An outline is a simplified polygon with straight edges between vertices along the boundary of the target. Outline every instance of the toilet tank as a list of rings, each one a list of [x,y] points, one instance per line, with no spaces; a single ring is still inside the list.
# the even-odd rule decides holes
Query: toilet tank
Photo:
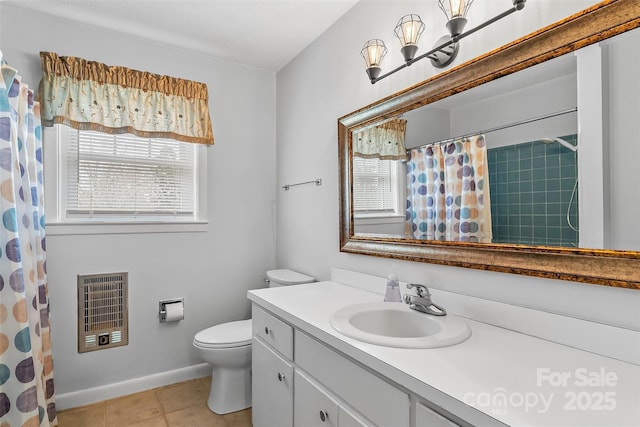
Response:
[[[275,287],[309,283],[316,281],[313,277],[291,270],[287,269],[278,269],[276,270],[270,270],[266,272],[268,282],[270,287]]]

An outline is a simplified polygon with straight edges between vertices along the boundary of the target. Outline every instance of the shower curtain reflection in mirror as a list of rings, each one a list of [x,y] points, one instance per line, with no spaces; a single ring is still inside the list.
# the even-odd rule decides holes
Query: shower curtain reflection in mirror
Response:
[[[489,243],[492,241],[492,230],[490,204],[489,180],[486,143],[483,134],[443,143],[438,143],[410,150],[407,165],[407,203],[405,229],[406,237],[424,240],[434,240]]]

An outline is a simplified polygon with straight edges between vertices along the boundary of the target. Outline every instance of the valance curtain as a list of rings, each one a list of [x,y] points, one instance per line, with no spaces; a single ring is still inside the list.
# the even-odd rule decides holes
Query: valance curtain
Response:
[[[99,131],[112,134],[129,133],[146,138],[168,138],[181,141],[206,144],[213,144],[213,134],[208,105],[208,90],[206,84],[172,77],[154,74],[117,66],[110,66],[97,62],[69,56],[63,57],[51,52],[40,52],[43,74],[38,93],[38,99],[41,104],[42,126],[50,126],[59,123],[78,129]]]
[[[49,303],[46,273],[46,258],[42,150],[39,104],[34,101],[34,94],[22,81],[16,70],[3,63],[0,78],[0,211],[2,218],[0,225],[0,327],[0,423],[1,427],[38,426],[57,426],[49,318]]]
[[[487,151],[484,136],[479,135],[443,144],[437,144],[411,150],[407,166],[407,206],[405,228],[405,236],[415,239],[478,242],[490,243],[492,239],[488,165],[487,164]]]
[[[386,122],[354,133],[353,138],[353,155],[365,158],[378,158],[382,160],[407,160],[407,155],[405,145],[406,120],[397,118]]]

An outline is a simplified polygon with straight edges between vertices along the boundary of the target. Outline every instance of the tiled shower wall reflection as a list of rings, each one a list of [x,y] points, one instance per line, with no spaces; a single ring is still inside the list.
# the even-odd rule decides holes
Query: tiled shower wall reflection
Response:
[[[567,220],[567,209],[572,227],[578,229],[578,194],[577,187],[574,195],[574,187],[577,181],[577,152],[573,152],[557,143],[546,143],[541,140],[520,144],[488,149],[488,156],[493,242],[500,243],[577,247],[578,243],[578,233],[571,228]],[[577,145],[577,134],[560,137],[573,145]]]

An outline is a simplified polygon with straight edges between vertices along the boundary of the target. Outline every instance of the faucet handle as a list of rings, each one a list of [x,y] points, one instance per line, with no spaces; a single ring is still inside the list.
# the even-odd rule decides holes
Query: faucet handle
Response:
[[[420,297],[425,298],[430,297],[430,293],[428,287],[424,285],[418,284],[407,284],[407,289],[417,288],[416,289],[417,295]]]

